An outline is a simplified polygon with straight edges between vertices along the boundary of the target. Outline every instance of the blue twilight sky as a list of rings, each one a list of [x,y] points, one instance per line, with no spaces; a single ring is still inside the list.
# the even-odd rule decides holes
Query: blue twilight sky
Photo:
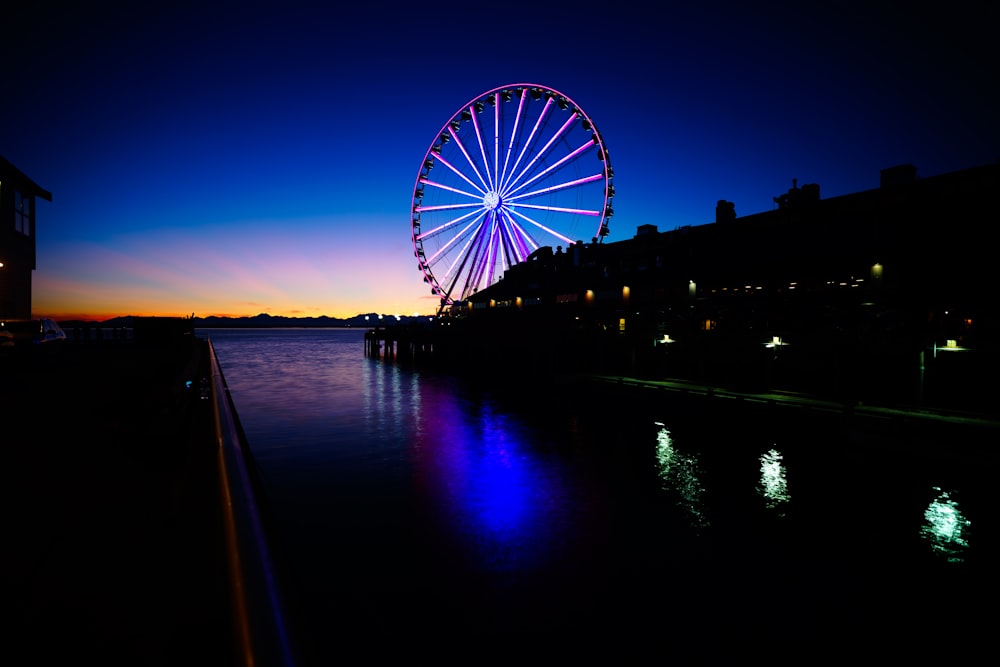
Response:
[[[69,3],[41,0],[3,13],[0,153],[53,195],[53,202],[39,201],[33,308],[38,315],[109,317],[122,314],[345,316],[374,311],[390,314],[434,313],[437,305],[415,264],[409,226],[412,190],[423,155],[445,122],[466,102],[502,84],[529,82],[554,88],[572,99],[595,121],[609,149],[616,190],[609,242],[631,237],[642,223],[669,229],[712,222],[718,199],[734,201],[738,216],[769,210],[793,182],[819,184],[823,198],[876,188],[882,168],[912,162],[924,177],[1000,160],[1000,58],[996,49],[997,3],[958,2],[926,7],[914,2],[679,3],[514,0],[500,3],[424,2],[109,2]]]

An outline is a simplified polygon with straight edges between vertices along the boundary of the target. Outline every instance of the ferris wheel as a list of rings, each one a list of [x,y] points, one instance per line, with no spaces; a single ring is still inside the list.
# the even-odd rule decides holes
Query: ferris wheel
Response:
[[[613,172],[606,147],[594,123],[575,102],[563,94],[546,86],[524,83],[503,86],[483,93],[462,106],[441,128],[423,158],[413,191],[411,229],[417,264],[433,294],[440,297],[442,307],[461,301],[500,279],[505,271],[542,247],[567,247],[579,241],[602,241],[608,233],[608,219],[612,216]]]

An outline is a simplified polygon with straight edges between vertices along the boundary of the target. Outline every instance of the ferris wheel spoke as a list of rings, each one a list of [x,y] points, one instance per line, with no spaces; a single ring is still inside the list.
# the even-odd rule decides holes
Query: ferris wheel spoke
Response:
[[[472,119],[473,125],[483,161],[483,166],[488,178],[490,177],[489,166],[489,162],[486,153],[483,137],[483,132],[479,122],[478,115],[473,107]],[[487,186],[488,189],[494,189],[495,187],[494,183],[491,179]]]
[[[527,249],[527,245],[521,237],[517,234],[518,229],[511,221],[507,215],[503,214],[500,218],[500,228],[503,236],[506,262],[507,266],[511,266],[524,260],[529,253]]]
[[[508,227],[505,223],[502,216],[498,214],[496,217],[496,222],[498,249],[497,257],[503,260],[500,268],[501,272],[506,270],[512,263],[512,252],[516,254],[515,245],[510,235],[510,231]]]
[[[570,153],[566,155],[529,179],[512,188],[507,189],[502,195],[507,198],[523,189],[529,185],[562,168],[584,154],[593,147],[593,141],[588,141]]]
[[[487,251],[488,261],[481,272],[480,281],[476,284],[482,284],[482,273],[486,272],[486,285],[492,284],[498,272],[498,262],[501,257],[502,245],[502,241],[501,230],[495,219],[491,232]]]
[[[427,261],[428,264],[431,264],[437,260],[437,258],[447,251],[454,243],[464,237],[469,230],[480,220],[474,218],[468,225],[456,234],[440,247]],[[441,232],[443,228],[439,228],[419,237],[418,240],[422,241],[436,232]]]
[[[526,204],[510,204],[511,211],[520,208],[524,208],[552,212],[566,213],[578,215],[594,216],[598,216],[602,213],[598,210],[579,209],[551,206]]]
[[[466,278],[463,290],[463,294],[469,294],[470,290],[478,288],[479,282],[486,264],[486,256],[490,235],[487,225],[483,225],[477,230],[474,241],[474,249],[471,266],[468,271],[459,271],[466,274]]]
[[[448,283],[447,289],[445,291],[445,296],[451,298],[452,293],[454,292],[457,285],[458,280],[461,276],[461,272],[455,272],[449,271],[442,275],[441,282]],[[468,256],[464,250],[462,255],[458,257],[456,261],[461,260],[463,265]]]
[[[522,213],[514,209],[511,209],[511,213],[523,219],[534,226],[563,241],[569,245],[573,245],[574,241],[568,237],[544,225]]]
[[[475,234],[471,234],[466,240],[465,243],[459,251],[451,261],[448,267],[442,275],[442,281],[446,282],[453,275],[451,289],[453,289],[455,282],[460,275],[463,268],[468,257],[469,248],[475,238]]]
[[[501,128],[500,115],[501,117],[501,101],[499,91],[494,94],[493,100],[494,114],[494,131],[493,170],[493,183],[498,185],[500,176],[499,171],[500,136]]]
[[[603,174],[598,173],[594,175],[559,184],[517,195],[505,197],[507,202],[514,202],[523,199],[536,197],[543,194],[587,184],[599,180],[603,179]]]
[[[420,182],[425,185],[435,188],[452,192],[468,197],[471,199],[475,200],[476,204],[481,204],[482,197],[485,193],[476,194],[461,190],[457,188],[433,181],[422,179]],[[471,181],[468,182],[472,185]]]
[[[497,255],[498,261],[497,272],[501,275],[509,269],[512,265],[516,263],[516,248],[511,244],[511,240],[508,235],[508,231],[501,226],[498,229],[498,248]]]
[[[469,165],[479,180],[482,185],[483,192],[490,189],[490,186],[480,172],[457,132],[452,127],[449,131],[460,151],[461,151]],[[469,180],[463,172],[454,167],[452,168],[459,176],[468,181]],[[478,189],[478,186],[473,186]]]
[[[550,166],[539,174],[520,185],[516,185],[521,179],[527,176],[535,165],[537,163],[548,155],[552,147],[569,129],[577,119],[577,115],[574,112],[549,140],[505,187],[503,193],[515,192],[523,187],[527,184],[536,180],[553,169]],[[579,149],[555,163],[560,164],[564,162],[571,156],[579,152]]]
[[[477,230],[476,238],[473,241],[474,253],[473,251],[472,260],[467,270],[463,271],[466,277],[464,288],[464,293],[468,293],[469,289],[477,287],[478,283],[478,278],[481,274],[482,267],[486,265],[486,255],[488,240],[490,236],[487,223]]]
[[[494,215],[493,223],[490,228],[484,255],[486,261],[479,268],[477,279],[474,285],[478,286],[484,284],[484,273],[485,275],[485,286],[493,283],[496,274],[498,257],[500,246],[500,231]]]
[[[540,244],[510,215],[509,211],[505,211],[504,215],[507,223],[511,229],[518,242],[518,244],[522,249],[524,257],[540,247]]]
[[[435,160],[442,163],[451,171],[466,182],[472,187],[479,192],[481,197],[489,187],[482,188],[471,180],[464,172],[453,165],[440,155],[436,155]],[[476,174],[482,182],[482,178],[477,172]],[[422,179],[425,182],[429,184],[433,182]],[[474,164],[472,169],[475,169]]]
[[[518,132],[523,118],[528,94],[522,91],[519,97],[518,108],[514,120],[513,128],[512,128],[505,156],[504,165],[501,178],[499,182],[503,188],[507,178],[509,161],[514,148],[515,142],[518,136]]]
[[[502,218],[498,215],[495,221],[496,228],[495,235],[495,245],[490,266],[490,276],[487,284],[492,284],[495,277],[502,274],[516,262],[517,254],[516,246],[513,243],[509,235],[509,231],[503,223]]]
[[[523,143],[521,150],[512,168],[507,180],[502,184],[501,191],[505,191],[509,189],[511,185],[510,179],[513,179],[513,175],[517,170],[520,163],[534,142],[534,138],[544,124],[549,112],[554,104],[552,99],[548,97],[543,108],[535,122],[529,135]],[[528,92],[522,93],[522,99],[526,96]]]
[[[481,223],[477,230],[467,237],[464,244],[441,276],[440,283],[448,283],[447,289],[443,290],[445,298],[450,298],[458,283],[466,271],[466,265],[470,263],[470,248],[473,244],[481,235],[483,224],[485,221],[485,217],[476,221]],[[468,230],[468,226],[460,236],[454,238],[450,243],[464,237],[464,232]],[[433,262],[428,261],[428,266]],[[463,290],[462,295],[466,294]]]
[[[518,237],[516,227],[511,222],[508,212],[505,209],[498,211],[498,223],[503,240],[505,253],[504,254],[508,264],[516,263],[523,256],[524,242]]]
[[[472,207],[477,208],[483,207],[480,201],[475,203],[455,204],[428,206],[418,206],[414,208],[414,211],[419,213],[428,212],[463,209]]]

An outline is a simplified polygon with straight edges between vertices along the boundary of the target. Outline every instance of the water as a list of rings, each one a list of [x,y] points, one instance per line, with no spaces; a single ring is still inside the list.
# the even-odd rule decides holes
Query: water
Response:
[[[259,468],[304,664],[332,664],[349,656],[427,658],[471,664],[524,656],[623,661],[642,656],[683,664],[713,664],[758,658],[781,663],[868,654],[962,657],[984,641],[989,616],[977,611],[980,600],[992,605],[997,513],[991,496],[996,460],[992,445],[956,431],[849,432],[832,418],[715,411],[665,398],[642,402],[567,386],[500,389],[493,374],[518,372],[515,360],[495,363],[476,376],[463,379],[364,357],[361,329],[210,329],[196,332],[212,341]]]

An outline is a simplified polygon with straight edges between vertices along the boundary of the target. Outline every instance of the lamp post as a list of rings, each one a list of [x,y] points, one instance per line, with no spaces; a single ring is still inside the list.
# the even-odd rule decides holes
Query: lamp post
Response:
[[[960,352],[968,351],[969,348],[958,345],[957,339],[946,339],[945,345],[941,346],[937,345],[937,340],[932,341],[930,348],[932,355],[932,359],[937,359],[939,352],[943,353]],[[917,400],[918,404],[922,404],[924,399],[924,394],[926,383],[925,377],[926,365],[925,356],[926,348],[920,350],[919,357],[919,370]]]
[[[766,388],[769,389],[773,388],[775,368],[778,358],[778,353],[780,348],[789,344],[778,335],[772,335],[771,339],[764,343],[765,347],[774,351],[767,363],[767,369]]]

